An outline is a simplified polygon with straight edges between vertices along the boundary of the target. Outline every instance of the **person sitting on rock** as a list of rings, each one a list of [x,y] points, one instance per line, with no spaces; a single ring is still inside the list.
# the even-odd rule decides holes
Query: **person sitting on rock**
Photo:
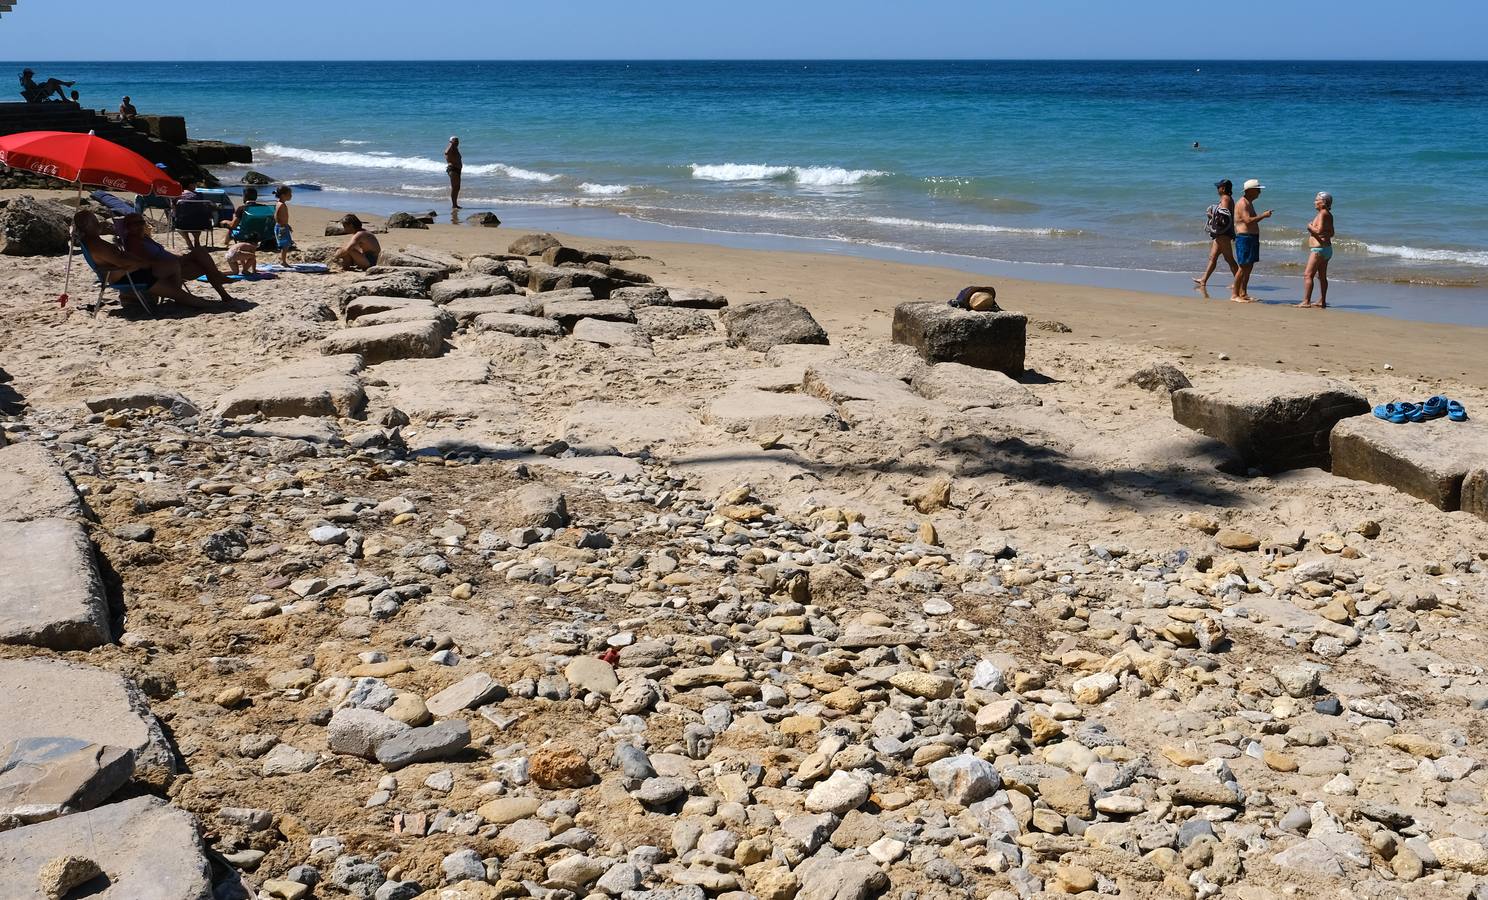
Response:
[[[70,88],[76,84],[72,81],[64,81],[54,78],[50,78],[39,84],[34,79],[34,70],[27,68],[20,74],[21,94],[27,102],[41,102],[51,99],[54,93],[59,100],[65,101],[69,99],[67,92],[62,88]]]
[[[132,122],[138,115],[137,109],[132,103],[130,97],[126,95],[122,99],[118,112],[120,119],[125,122]]]
[[[334,256],[334,260],[346,268],[365,271],[376,265],[380,254],[380,243],[355,214],[346,214],[341,220],[343,234],[353,235],[343,248]]]

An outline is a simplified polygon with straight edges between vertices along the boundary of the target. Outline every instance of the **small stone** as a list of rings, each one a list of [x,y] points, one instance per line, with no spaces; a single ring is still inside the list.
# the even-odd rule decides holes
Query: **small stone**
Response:
[[[806,809],[812,813],[827,812],[840,816],[851,810],[855,809],[868,799],[871,792],[869,786],[858,778],[844,771],[836,771],[828,779],[817,784],[807,795],[805,802]]]
[[[933,763],[926,770],[930,781],[947,801],[963,806],[967,806],[990,795],[1000,787],[1001,780],[995,767],[986,761],[970,755],[959,755]]]
[[[1221,528],[1215,535],[1216,542],[1222,547],[1233,550],[1247,552],[1257,550],[1261,542],[1257,536],[1243,531],[1226,528]]]
[[[38,883],[41,893],[49,900],[61,900],[75,888],[103,874],[102,870],[96,862],[90,858],[72,855],[66,855],[54,858],[44,865],[38,873]]]
[[[1055,880],[1065,893],[1076,894],[1094,890],[1097,884],[1096,873],[1086,867],[1070,863],[1059,865],[1055,872]]]
[[[953,678],[920,671],[904,671],[891,676],[889,682],[892,686],[912,696],[932,700],[946,699],[952,695],[956,682]]]
[[[539,748],[529,756],[529,775],[534,784],[546,789],[575,788],[586,786],[594,780],[594,774],[586,758],[575,749],[565,744],[559,744],[552,747]]]

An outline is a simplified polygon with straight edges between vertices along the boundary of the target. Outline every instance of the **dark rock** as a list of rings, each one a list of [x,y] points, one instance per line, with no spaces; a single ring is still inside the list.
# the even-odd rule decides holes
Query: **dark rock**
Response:
[[[67,254],[72,210],[68,207],[50,200],[38,200],[28,194],[4,201],[0,209],[0,254],[12,256],[52,256]]]
[[[592,262],[606,264],[610,263],[610,257],[604,254],[587,251],[555,244],[544,248],[541,254],[543,263],[549,266],[557,266],[570,265],[583,266]]]
[[[612,290],[622,285],[605,276],[587,269],[570,267],[554,267],[543,265],[530,266],[528,277],[528,289],[540,293],[581,288],[588,288],[596,298],[604,299],[609,297]]]
[[[241,183],[246,185],[263,186],[274,184],[274,180],[268,176],[255,170],[250,170],[242,176]]]
[[[241,530],[236,528],[228,528],[211,534],[201,540],[201,551],[212,561],[220,563],[230,563],[242,557],[247,550],[247,537]]]
[[[1131,375],[1127,382],[1144,390],[1151,391],[1163,390],[1170,393],[1176,390],[1192,387],[1192,384],[1185,374],[1171,364],[1159,363],[1139,370]]]
[[[447,758],[465,748],[470,742],[470,730],[468,724],[459,720],[445,720],[426,727],[410,729],[385,740],[376,749],[376,758],[388,771],[396,771],[409,765]]]
[[[390,229],[427,229],[427,224],[420,218],[413,214],[402,212],[395,212],[386,219],[386,227]]]
[[[585,268],[618,282],[633,284],[648,284],[652,282],[652,278],[647,275],[596,261],[586,263]]]
[[[1331,716],[1341,715],[1342,705],[1338,698],[1330,696],[1317,701],[1314,705],[1314,711],[1322,715]]]
[[[490,227],[492,228],[501,226],[501,221],[497,215],[491,212],[482,212],[473,215],[467,218],[467,224],[482,227]]]
[[[758,301],[731,307],[721,313],[721,320],[725,327],[728,345],[763,352],[782,344],[829,344],[826,332],[805,308],[788,299]]]
[[[974,312],[956,309],[939,302],[913,302],[897,305],[892,326],[892,341],[915,348],[924,360],[931,363],[952,362],[979,368],[998,370],[1016,378],[1024,372],[1027,317],[1013,312]]]
[[[1327,378],[1255,370],[1214,382],[1202,388],[1183,388],[1171,394],[1173,418],[1181,424],[1216,439],[1232,448],[1250,465],[1275,470],[1309,467],[1329,468],[1331,460],[1329,449],[1331,431],[1341,420],[1370,411],[1364,397],[1352,387]]]
[[[526,256],[542,255],[551,247],[562,246],[560,241],[552,235],[547,233],[529,234],[516,239],[509,245],[508,252],[513,255]]]

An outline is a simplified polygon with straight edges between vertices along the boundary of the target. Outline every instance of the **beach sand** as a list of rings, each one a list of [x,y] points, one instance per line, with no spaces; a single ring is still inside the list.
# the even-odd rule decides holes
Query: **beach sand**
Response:
[[[406,876],[437,883],[440,858],[472,840],[444,832],[416,840],[389,828],[386,811],[363,810],[381,770],[343,759],[342,774],[260,778],[235,748],[243,734],[264,731],[301,747],[324,747],[324,729],[305,722],[305,704],[272,692],[231,713],[208,701],[225,688],[314,664],[318,679],[351,670],[362,650],[417,657],[412,671],[388,676],[399,689],[427,695],[478,667],[512,682],[599,652],[615,630],[646,640],[718,639],[677,666],[722,663],[784,671],[802,714],[865,734],[889,692],[874,666],[917,666],[967,679],[976,660],[993,653],[1008,673],[1035,672],[1010,709],[1087,718],[1120,739],[1113,760],[1135,760],[1140,827],[1176,829],[1170,787],[1213,756],[1228,760],[1247,791],[1242,823],[1272,824],[1288,807],[1313,803],[1347,751],[1361,801],[1403,806],[1427,834],[1485,826],[1475,802],[1441,805],[1442,780],[1413,778],[1414,760],[1382,741],[1394,725],[1312,712],[1310,693],[1294,703],[1267,673],[1304,665],[1323,671],[1323,689],[1362,707],[1398,696],[1406,730],[1476,758],[1482,743],[1452,744],[1480,683],[1488,522],[1325,471],[1247,472],[1219,445],[1173,422],[1169,395],[1127,383],[1137,369],[1171,362],[1198,385],[1270,370],[1330,374],[1377,402],[1445,393],[1488,412],[1488,330],[999,279],[999,303],[1030,316],[1024,386],[1039,403],[969,411],[922,399],[896,381],[917,363],[887,339],[895,303],[946,299],[983,276],[852,258],[637,242],[642,259],[618,262],[670,286],[716,289],[733,303],[788,296],[814,313],[832,344],[756,351],[727,347],[711,313],[683,316],[699,330],[642,350],[461,331],[441,358],[375,364],[360,376],[369,398],[362,417],[253,425],[258,435],[223,436],[208,419],[184,429],[156,415],[85,421],[84,397],[144,382],[179,391],[206,412],[231,388],[286,361],[320,359],[319,340],[343,330],[338,296],[359,274],[290,275],[233,289],[255,307],[243,313],[86,316],[56,308],[63,259],[0,259],[0,366],[30,408],[15,435],[83,449],[57,451],[97,503],[101,548],[120,567],[133,641],[181,690],[155,700],[197,773],[173,801],[209,819],[219,806],[262,807],[295,819],[258,873],[273,876],[306,859],[309,834],[345,834],[366,858],[390,850]],[[571,741],[603,770],[614,749],[609,706],[513,699],[511,731],[469,714],[481,752],[523,740],[527,750]],[[1236,869],[1194,861],[1232,897],[1239,885],[1336,889],[1373,877],[1366,868],[1296,874],[1275,853],[1293,839],[1250,845],[1231,808],[1201,801]],[[851,594],[762,594],[767,560],[807,556],[799,526],[851,546],[847,510],[868,523]],[[384,572],[435,583],[427,600],[375,622],[348,597],[297,604],[282,591],[290,578],[356,579]],[[828,620],[917,630],[924,647],[783,656],[760,618],[770,613],[830,635]],[[1125,851],[1058,835],[1059,845],[1030,866],[1052,882],[1058,856],[1135,884],[1126,897],[1191,896],[1189,882]],[[582,796],[581,822],[610,847],[669,842],[671,814],[645,813],[611,783],[543,797]],[[504,544],[516,523],[498,497],[532,479],[558,486],[585,527],[535,548]],[[785,816],[801,809],[786,780],[812,743],[759,755],[771,738],[733,728],[720,736],[718,758],[764,760],[772,781],[755,794]],[[380,235],[385,253],[409,245],[466,256],[505,252],[522,227],[441,226]],[[956,824],[966,811],[941,804],[918,754],[884,764],[875,786],[892,825],[889,796]],[[652,718],[651,750],[683,759],[681,729],[709,702],[748,702],[713,684]],[[1068,763],[1072,740],[1037,748],[1020,736],[1026,715],[1006,738],[988,735],[981,751],[1000,765]],[[817,403],[801,389],[809,367],[866,369],[868,399]],[[397,410],[411,419],[399,432],[422,465],[332,446],[374,434]],[[189,496],[190,514],[137,513],[129,498],[157,476],[168,486],[210,482]],[[251,526],[263,555],[224,567],[196,552],[210,533]],[[369,553],[306,544],[305,530],[332,513],[349,515]],[[739,391],[766,407],[825,409],[786,424],[730,425]],[[435,802],[473,810],[488,760],[458,759],[455,792]],[[983,898],[1007,878],[954,840],[946,847]],[[1105,665],[1128,687],[1075,708],[1064,691]],[[427,662],[428,635],[452,635],[467,663],[448,673]],[[160,532],[155,557],[109,534],[145,515]],[[318,246],[331,210],[293,207],[300,246]],[[413,519],[344,510],[401,493],[417,500]],[[543,561],[583,558],[586,566],[550,584],[518,580]],[[937,891],[919,864],[888,867],[895,891]],[[237,610],[265,591],[289,606],[263,623]],[[523,451],[557,442],[620,452],[557,459]],[[633,575],[607,568],[632,547],[663,567]],[[862,706],[827,710],[820,693],[849,683]],[[450,575],[407,574],[438,548],[452,559]],[[106,650],[88,661],[132,672],[129,652]],[[1223,645],[1195,644],[1195,621],[1228,636]],[[234,656],[239,668],[204,671],[203,654]],[[912,502],[944,478],[950,502]],[[74,298],[91,298],[91,274],[74,270]],[[714,510],[680,526],[666,509]],[[540,879],[542,864],[517,858],[511,870]],[[994,697],[956,687],[970,711]],[[1340,575],[1295,575],[1304,561]],[[753,543],[747,554],[725,545],[724,534]],[[1149,650],[1177,664],[1149,669]]]

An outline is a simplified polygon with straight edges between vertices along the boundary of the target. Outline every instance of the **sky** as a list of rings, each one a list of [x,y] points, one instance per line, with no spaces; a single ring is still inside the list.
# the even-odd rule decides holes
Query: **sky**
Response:
[[[499,0],[253,0],[240,4],[175,0],[17,0],[15,10],[0,16],[0,59],[19,61],[148,59],[168,61],[235,58],[318,60],[347,59],[829,59],[833,58],[1188,59],[1488,59],[1488,0],[1349,0],[1319,5],[1286,0],[1124,0],[752,0],[743,4],[710,0],[553,0],[514,4]],[[78,23],[106,23],[94,41]]]

